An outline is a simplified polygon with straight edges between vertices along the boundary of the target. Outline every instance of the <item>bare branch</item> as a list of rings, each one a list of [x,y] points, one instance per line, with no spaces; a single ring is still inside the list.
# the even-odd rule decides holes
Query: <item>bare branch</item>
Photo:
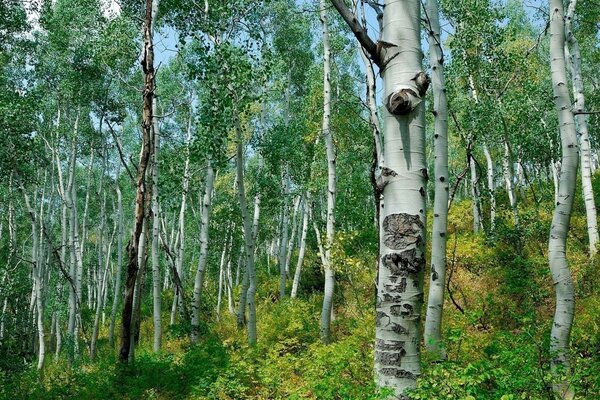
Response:
[[[331,0],[332,5],[333,5],[350,28],[360,43],[369,55],[370,57],[376,65],[381,66],[380,59],[377,50],[377,45],[369,36],[365,27],[360,24],[356,16],[346,5],[343,0]]]

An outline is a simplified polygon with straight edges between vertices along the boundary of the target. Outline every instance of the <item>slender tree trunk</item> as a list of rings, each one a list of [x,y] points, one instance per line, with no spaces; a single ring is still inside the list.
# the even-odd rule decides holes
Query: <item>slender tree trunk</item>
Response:
[[[228,241],[227,237],[225,242],[221,256],[219,268],[218,296],[216,313],[217,321],[220,320],[220,313],[222,297],[222,294],[224,290],[224,283],[226,286],[225,279],[226,279],[225,275],[225,271],[227,259]]]
[[[42,277],[40,269],[39,256],[39,236],[38,232],[42,231],[43,227],[41,226],[42,216],[37,216],[35,211],[31,205],[29,197],[21,184],[20,189],[23,195],[26,207],[30,216],[32,232],[32,249],[31,254],[32,264],[33,294],[35,298],[36,316],[38,339],[38,359],[37,370],[42,371],[44,366],[45,354],[45,334],[43,322],[44,312],[42,294]],[[42,199],[41,204],[45,201]]]
[[[117,197],[117,216],[118,220],[117,249],[117,262],[114,285],[113,296],[114,294],[111,312],[108,337],[110,346],[114,346],[114,333],[116,318],[116,312],[119,305],[119,301],[122,295],[121,290],[122,271],[123,259],[123,241],[124,229],[122,199],[122,195],[118,181],[116,181],[115,186]]]
[[[572,21],[574,17],[577,4],[577,0],[571,0],[567,9],[566,28],[566,39],[569,46],[565,48],[570,52],[567,61],[571,67],[572,73],[572,83],[575,101],[574,107],[576,123],[579,129],[582,182],[582,189],[586,211],[587,225],[590,255],[592,257],[597,253],[597,244],[599,239],[596,209],[592,184],[591,150],[587,119],[585,112],[585,99],[583,81],[581,70],[581,56],[578,42],[572,31]]]
[[[306,247],[306,239],[308,228],[309,206],[307,197],[304,202],[303,209],[303,213],[302,232],[300,240],[299,249],[298,259],[294,276],[292,288],[291,293],[291,298],[296,298],[300,280],[302,264],[303,264]]]
[[[493,161],[490,153],[488,148],[486,144],[483,144],[483,149],[486,160],[487,166],[487,172],[488,188],[490,199],[490,226],[492,231],[494,230],[495,226],[496,204],[495,193],[494,166]]]
[[[336,189],[337,178],[336,175],[336,157],[332,133],[330,129],[331,101],[331,73],[330,62],[331,56],[329,32],[327,17],[327,6],[325,0],[320,0],[320,16],[322,27],[323,41],[324,91],[322,131],[324,138],[326,147],[328,166],[328,172],[326,232],[325,256],[326,262],[324,266],[325,274],[325,283],[323,304],[321,314],[320,331],[321,341],[324,343],[331,343],[331,317],[333,305],[333,300],[335,280],[334,272],[332,266],[332,249],[335,232],[335,211]]]
[[[449,185],[448,150],[448,122],[447,99],[445,90],[444,63],[443,53],[441,45],[438,0],[427,0],[426,12],[428,24],[429,57],[432,68],[432,82],[434,101],[435,131],[434,136],[435,166],[435,189],[431,260],[430,283],[425,325],[424,339],[426,348],[439,359],[445,358],[445,351],[442,345],[441,327],[443,314],[444,294],[446,267],[447,221],[448,217]]]
[[[108,273],[110,265],[110,257],[112,245],[117,228],[116,223],[113,229],[112,236],[107,246],[105,267],[102,276],[101,283],[99,289],[97,293],[97,297],[96,302],[97,302],[92,337],[90,344],[90,357],[93,361],[95,359],[97,350],[97,341],[99,332],[100,320],[102,309],[102,298],[106,290]]]
[[[559,181],[559,198],[554,212],[549,241],[549,263],[556,293],[556,306],[550,341],[550,350],[553,358],[552,365],[555,376],[553,386],[555,394],[562,399],[572,399],[574,395],[573,390],[569,383],[570,370],[569,365],[569,341],[574,313],[574,303],[575,299],[573,283],[568,263],[566,257],[566,244],[569,227],[574,195],[578,162],[578,148],[574,117],[571,108],[571,103],[566,83],[567,82],[566,65],[564,55],[565,31],[563,3],[561,0],[550,0],[550,60],[555,106],[558,114],[562,151],[562,164]]]
[[[242,215],[244,237],[245,243],[246,267],[246,271],[248,282],[246,301],[248,308],[248,321],[247,325],[248,333],[248,341],[251,346],[255,346],[257,341],[255,296],[256,288],[256,275],[254,261],[254,240],[253,240],[251,220],[248,212],[244,181],[244,157],[242,135],[242,131],[237,110],[234,110],[234,114],[237,144],[236,149],[236,177],[237,181],[239,202]],[[245,306],[244,309],[240,309],[240,314],[244,315],[245,311]]]
[[[294,208],[292,216],[291,231],[291,236],[288,242],[287,247],[285,265],[286,276],[289,275],[289,266],[291,259],[297,232],[298,229],[297,222],[298,211],[302,200],[299,195],[294,201]]]
[[[145,207],[146,208],[142,231],[138,248],[138,275],[135,284],[133,299],[131,321],[130,344],[128,359],[129,364],[135,362],[135,349],[139,338],[141,301],[145,280],[147,264],[147,252],[149,221],[149,215],[148,211],[150,207],[150,203],[147,198]],[[147,174],[146,181],[151,177]]]
[[[515,226],[518,226],[519,224],[518,212],[516,200],[516,196],[513,182],[512,155],[511,149],[509,144],[507,138],[505,138],[504,145],[505,151],[503,159],[503,172],[510,206],[513,212],[513,215]]]
[[[157,120],[155,118],[153,131],[154,135],[154,148],[152,174],[152,215],[153,219],[152,226],[152,260],[153,298],[153,324],[154,328],[153,347],[154,352],[160,351],[162,336],[161,303],[161,281],[159,259],[159,248],[158,246],[160,231],[159,205],[158,200],[158,183],[159,165],[158,161],[159,143],[159,129]],[[156,98],[154,100],[154,113],[156,113]]]
[[[211,207],[214,178],[214,171],[210,159],[207,166],[205,189],[202,202],[200,240],[200,254],[197,271],[195,277],[192,308],[192,333],[191,338],[193,342],[198,342],[200,315],[199,316],[201,299],[206,263],[208,255],[208,239],[210,212]]]
[[[469,161],[471,182],[471,196],[472,200],[473,220],[473,232],[477,233],[481,230],[482,226],[482,221],[480,209],[480,199],[478,187],[478,181],[477,170],[475,161],[474,157],[470,154]]]
[[[284,201],[283,205],[282,214],[281,234],[280,234],[278,263],[280,272],[280,299],[285,298],[286,282],[286,270],[285,266],[286,260],[286,254],[288,238],[288,227],[289,215],[288,206],[290,186],[290,181],[287,166],[283,166],[282,179],[283,197]]]
[[[551,168],[553,177],[554,191],[554,201],[555,205],[558,201],[559,197],[559,185],[560,165],[560,161],[553,161],[555,160],[551,161]]]
[[[192,130],[192,115],[190,115],[187,131],[186,142],[186,157],[184,166],[184,170],[182,186],[182,193],[180,210],[179,215],[179,228],[177,236],[177,240],[179,244],[177,251],[176,264],[177,273],[182,281],[185,279],[185,274],[183,269],[183,265],[185,253],[185,216],[187,200],[187,196],[189,188],[189,175],[190,149]],[[183,293],[179,293],[175,287],[176,292],[174,296],[171,312],[170,325],[174,325],[175,321],[177,308],[178,304],[181,304]],[[175,235],[171,235],[172,239]]]
[[[130,349],[133,309],[134,290],[139,266],[138,261],[139,245],[145,218],[146,194],[146,171],[152,155],[153,107],[155,84],[153,36],[153,0],[146,0],[145,15],[143,28],[144,36],[142,67],[144,78],[143,107],[142,134],[142,144],[140,154],[140,160],[138,165],[135,202],[135,218],[133,231],[129,246],[126,284],[122,315],[121,344],[119,359],[123,363],[128,362]]]

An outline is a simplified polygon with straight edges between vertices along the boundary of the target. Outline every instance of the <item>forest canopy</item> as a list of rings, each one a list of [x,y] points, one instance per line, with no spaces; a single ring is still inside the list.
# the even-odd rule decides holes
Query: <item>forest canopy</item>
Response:
[[[600,306],[597,205],[600,186],[598,133],[600,129],[600,8],[599,0],[194,0],[1,0],[0,5],[0,399],[380,399],[600,399]]]

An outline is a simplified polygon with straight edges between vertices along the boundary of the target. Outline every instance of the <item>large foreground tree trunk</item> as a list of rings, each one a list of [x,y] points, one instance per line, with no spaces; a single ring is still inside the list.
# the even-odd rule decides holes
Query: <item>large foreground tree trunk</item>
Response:
[[[555,105],[558,115],[562,152],[562,158],[559,182],[559,193],[553,217],[549,242],[549,263],[556,293],[556,307],[551,333],[550,350],[553,358],[552,364],[555,375],[553,385],[554,392],[560,399],[571,399],[574,395],[569,383],[569,342],[574,313],[574,289],[569,267],[566,257],[566,244],[569,227],[574,195],[578,162],[578,146],[575,126],[567,85],[566,65],[564,56],[565,30],[563,4],[561,0],[550,0],[550,62]]]
[[[405,399],[407,390],[415,387],[420,371],[420,316],[423,299],[423,280],[425,265],[425,251],[426,194],[427,166],[425,156],[425,121],[422,101],[430,81],[422,71],[422,55],[420,39],[420,2],[416,0],[395,1],[386,0],[384,5],[382,39],[377,46],[368,36],[366,29],[358,24],[357,19],[341,0],[330,0],[374,61],[380,68],[384,83],[384,100],[386,104],[384,111],[384,156],[385,162],[379,181],[386,205],[381,210],[380,235],[380,263],[378,271],[376,318],[375,372],[379,386],[394,388],[395,399]]]

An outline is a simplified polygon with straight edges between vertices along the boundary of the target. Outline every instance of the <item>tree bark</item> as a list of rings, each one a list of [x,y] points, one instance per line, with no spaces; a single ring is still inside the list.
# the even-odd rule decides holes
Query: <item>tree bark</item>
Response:
[[[438,359],[445,359],[445,351],[442,345],[442,338],[441,331],[443,312],[446,264],[447,225],[448,215],[449,185],[448,148],[448,122],[447,99],[445,90],[444,63],[443,53],[441,45],[438,0],[427,0],[426,12],[428,24],[429,57],[432,70],[432,84],[434,99],[435,130],[434,134],[435,170],[435,189],[431,260],[430,283],[425,325],[424,339],[426,348]]]
[[[117,262],[114,285],[113,296],[114,294],[111,312],[108,337],[110,346],[114,346],[114,331],[116,319],[116,312],[119,305],[119,301],[122,295],[121,290],[123,255],[123,241],[124,229],[122,199],[122,195],[118,181],[115,182],[115,186],[117,197],[117,216],[118,220],[117,253]],[[117,177],[120,175],[117,172]]]
[[[195,277],[192,310],[192,333],[191,338],[193,342],[198,342],[199,316],[204,275],[207,260],[209,223],[214,179],[214,170],[209,159],[207,167],[205,188],[202,203],[200,241],[200,254],[197,271]]]
[[[569,341],[574,313],[574,290],[572,278],[566,256],[566,244],[573,202],[578,163],[578,148],[574,117],[570,108],[571,102],[566,84],[567,80],[566,65],[564,55],[565,33],[563,2],[559,0],[550,0],[550,61],[555,107],[558,115],[562,152],[562,160],[559,181],[559,198],[554,211],[549,240],[549,263],[556,293],[556,307],[552,327],[550,345],[550,351],[552,355],[552,366],[555,375],[553,385],[554,392],[560,399],[572,399],[574,395],[573,390],[569,383],[570,370],[569,365]]]
[[[160,224],[159,211],[158,186],[159,164],[158,159],[159,145],[159,131],[158,122],[155,118],[153,131],[154,137],[154,149],[152,171],[152,253],[153,307],[153,325],[154,329],[153,344],[153,352],[160,352],[162,338],[161,301],[161,282],[159,258],[159,248]],[[153,100],[154,113],[156,113],[156,99]]]
[[[247,324],[248,336],[248,341],[251,347],[257,343],[255,294],[256,290],[256,275],[254,261],[254,244],[252,228],[252,222],[248,213],[246,196],[244,182],[244,155],[243,148],[242,131],[237,110],[234,109],[234,114],[237,144],[236,147],[236,174],[238,194],[242,216],[245,245],[246,265],[246,274],[244,278],[248,280],[248,286],[246,297],[246,301],[248,308],[248,320]],[[238,317],[238,327],[240,315],[242,320],[245,313],[245,308],[240,308],[240,314]]]
[[[324,265],[325,279],[324,296],[321,314],[320,331],[320,336],[323,343],[331,343],[331,319],[335,281],[335,277],[332,262],[332,249],[335,232],[335,212],[336,190],[337,179],[336,174],[336,157],[332,132],[330,129],[331,107],[331,69],[330,65],[331,57],[329,30],[327,18],[327,8],[325,0],[320,0],[320,18],[322,26],[323,42],[323,63],[324,77],[323,75],[324,88],[322,132],[326,147],[328,171],[326,233],[325,256],[326,263]]]
[[[143,48],[142,69],[144,77],[143,106],[142,133],[142,143],[136,181],[135,216],[133,232],[129,244],[127,274],[121,326],[121,346],[119,354],[119,360],[124,363],[128,362],[130,349],[134,292],[137,274],[139,268],[138,261],[139,245],[144,223],[147,187],[146,182],[146,171],[152,155],[153,106],[155,87],[154,52],[153,43],[153,0],[146,0],[145,15],[143,27],[143,38],[144,44]]]
[[[496,210],[495,187],[494,164],[489,150],[486,144],[484,144],[483,149],[486,160],[487,166],[487,172],[488,188],[490,200],[490,227],[493,232],[495,225]]]
[[[177,235],[178,249],[177,247],[176,266],[177,272],[181,280],[183,281],[185,277],[185,272],[183,269],[183,265],[185,253],[185,216],[187,200],[187,196],[189,188],[189,175],[190,149],[192,130],[192,115],[190,115],[188,123],[186,142],[186,157],[184,167],[184,172],[183,177],[181,203],[179,215],[179,229]],[[175,286],[176,291],[173,300],[171,312],[170,325],[174,325],[178,303],[181,306],[183,293],[177,292],[177,288]],[[175,235],[171,235],[172,239]]]
[[[587,119],[585,112],[585,99],[583,81],[581,69],[581,56],[578,42],[572,30],[572,22],[574,17],[577,4],[577,0],[571,0],[568,6],[566,18],[566,40],[568,44],[566,48],[570,53],[567,59],[572,71],[572,83],[575,102],[574,106],[575,118],[578,128],[580,136],[580,149],[582,181],[582,189],[586,213],[590,256],[593,257],[597,251],[597,246],[599,238],[597,220],[597,215],[592,184],[592,177],[591,154],[590,140]]]
[[[302,232],[300,240],[299,249],[298,259],[294,276],[292,288],[291,293],[291,298],[296,298],[300,280],[302,267],[306,248],[306,238],[308,230],[308,225],[309,209],[308,198],[305,199],[303,206],[303,213]]]
[[[283,167],[282,176],[283,202],[281,231],[279,240],[279,247],[278,264],[280,272],[280,299],[285,298],[286,282],[287,275],[286,272],[286,253],[288,241],[288,235],[289,213],[288,207],[290,186],[290,180],[287,165]]]

